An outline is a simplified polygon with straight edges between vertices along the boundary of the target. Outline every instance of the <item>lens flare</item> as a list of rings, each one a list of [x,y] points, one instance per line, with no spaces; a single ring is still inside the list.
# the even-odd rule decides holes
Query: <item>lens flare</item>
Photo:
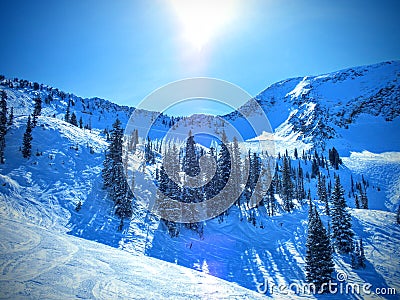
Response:
[[[194,47],[199,50],[200,50],[223,30],[234,18],[238,9],[238,3],[234,0],[217,0],[219,1],[205,0],[201,1],[197,0],[171,0],[171,4],[180,22],[183,38],[189,42]]]

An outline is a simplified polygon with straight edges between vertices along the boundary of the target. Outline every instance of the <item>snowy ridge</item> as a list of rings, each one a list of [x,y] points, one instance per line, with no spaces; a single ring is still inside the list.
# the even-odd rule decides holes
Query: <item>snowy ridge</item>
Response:
[[[370,118],[369,123],[374,124],[379,117],[379,129],[388,133],[399,126],[400,106],[399,102],[400,96],[400,61],[392,61],[369,66],[356,67],[318,76],[300,77],[282,81],[272,85],[255,97],[266,113],[278,139],[284,139],[294,132],[294,141],[311,145],[320,149],[326,149],[331,139],[341,139],[354,136],[347,133],[357,126],[361,131],[370,130],[369,125],[360,120],[360,116],[367,114]],[[358,151],[369,150],[368,148],[360,149],[349,140],[340,150],[349,154],[349,150]],[[387,142],[382,145],[381,140],[376,143],[373,139],[370,143],[377,151],[388,151]],[[233,122],[240,122],[240,117],[234,112],[224,117]],[[400,150],[400,139],[393,136],[395,143],[391,143],[392,150]],[[390,136],[387,140],[393,142]],[[252,135],[245,138],[254,138]],[[338,142],[336,146],[342,146]],[[287,148],[291,148],[290,143]]]
[[[399,103],[400,93],[400,61],[392,61],[373,65],[351,68],[322,75],[301,77],[285,80],[272,85],[254,98],[265,111],[278,140],[286,140],[278,148],[297,148],[306,149],[317,147],[323,150],[330,146],[330,139],[344,139],[350,135],[352,140],[337,144],[343,145],[341,152],[370,150],[379,152],[400,149],[400,138],[396,134],[386,139],[394,142],[394,149],[388,149],[387,143],[382,143],[379,132],[391,132],[400,125],[400,107]],[[8,95],[9,107],[14,107],[15,115],[26,115],[33,110],[33,98],[40,95],[43,101],[43,115],[63,119],[69,102],[71,112],[76,113],[78,120],[81,116],[84,124],[97,129],[110,129],[113,121],[118,117],[124,126],[135,108],[117,105],[111,102],[97,98],[85,99],[42,84],[34,89],[35,83],[17,79],[4,79],[0,84]],[[176,123],[168,116],[162,114],[157,118],[159,113],[142,110],[138,116],[144,120],[154,121],[151,134],[159,139]],[[184,118],[179,124],[182,129],[205,126],[219,128],[221,119],[198,115],[190,118]],[[239,113],[234,112],[222,117],[237,128],[245,139],[257,138]],[[369,131],[372,126],[375,133],[370,144],[375,149],[359,148],[366,145],[354,144],[352,131],[361,132]],[[239,109],[243,111],[255,111],[250,100]],[[385,121],[375,122],[379,117]],[[364,114],[370,119],[365,120]]]
[[[126,106],[122,106],[100,98],[82,98],[73,94],[63,92],[58,89],[43,84],[39,84],[16,78],[17,79],[5,79],[0,82],[0,89],[4,90],[7,94],[7,100],[9,108],[13,107],[15,116],[20,116],[27,115],[33,112],[34,98],[39,97],[42,99],[42,116],[54,117],[63,121],[69,104],[70,108],[70,114],[75,113],[78,121],[82,117],[83,125],[93,129],[111,129],[112,124],[118,117],[124,126],[125,126],[135,108]],[[165,125],[170,121],[170,118],[162,115],[155,123],[155,125],[165,129]],[[143,118],[150,119],[155,119],[159,112],[145,111],[141,111]]]

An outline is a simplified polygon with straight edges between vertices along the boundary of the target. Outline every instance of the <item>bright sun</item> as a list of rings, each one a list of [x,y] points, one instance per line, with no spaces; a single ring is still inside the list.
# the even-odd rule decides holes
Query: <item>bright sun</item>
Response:
[[[235,15],[237,11],[237,0],[171,0],[173,8],[181,24],[184,38],[192,44],[196,48],[200,50],[227,25],[228,25]]]

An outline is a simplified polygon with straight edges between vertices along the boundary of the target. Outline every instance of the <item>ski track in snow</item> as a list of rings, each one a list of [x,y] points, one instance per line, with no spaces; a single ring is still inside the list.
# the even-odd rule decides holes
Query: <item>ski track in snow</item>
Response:
[[[261,295],[211,276],[141,255],[133,255],[111,247],[59,233],[55,233],[38,226],[24,224],[15,220],[1,219],[0,224],[1,239],[0,248],[0,299],[69,299],[74,298],[95,299],[264,299]]]

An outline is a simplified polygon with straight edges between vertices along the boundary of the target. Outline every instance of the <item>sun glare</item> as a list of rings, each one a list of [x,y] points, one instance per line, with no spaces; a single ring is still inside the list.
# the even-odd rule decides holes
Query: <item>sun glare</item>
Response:
[[[234,17],[237,10],[237,1],[233,0],[171,0],[172,5],[182,27],[182,32],[184,39],[188,41],[194,47],[200,50],[224,29]]]

